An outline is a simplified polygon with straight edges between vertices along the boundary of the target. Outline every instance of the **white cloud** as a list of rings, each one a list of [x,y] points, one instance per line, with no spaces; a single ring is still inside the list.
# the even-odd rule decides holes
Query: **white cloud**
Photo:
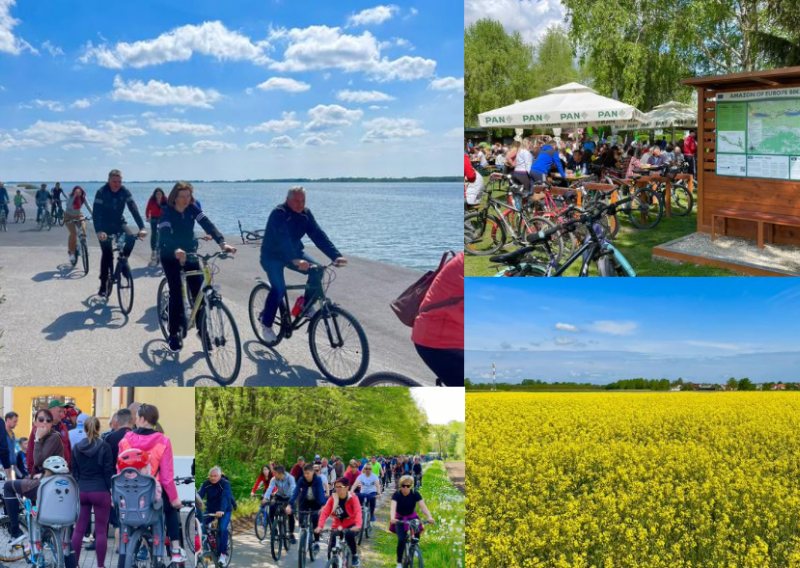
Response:
[[[41,47],[46,51],[52,56],[55,57],[64,55],[64,51],[59,47],[54,45],[48,40],[43,43]]]
[[[408,81],[427,78],[435,73],[436,61],[419,57],[404,56],[395,60],[389,60],[385,57],[376,63],[370,73],[377,80],[381,82],[395,80]]]
[[[284,135],[272,139],[269,146],[273,148],[290,148],[294,147],[294,143],[291,137]]]
[[[700,341],[693,341],[691,340],[686,342],[688,344],[694,346],[705,347],[723,350],[738,351],[744,351],[745,346],[737,344],[725,343],[714,342]]]
[[[62,112],[65,110],[63,105],[57,101],[47,100],[42,100],[36,99],[32,101],[37,107],[42,108],[47,108],[54,112]]]
[[[26,41],[24,39],[14,36],[13,29],[20,21],[12,17],[10,13],[12,7],[16,4],[16,0],[0,0],[0,51],[14,55],[20,55],[25,49],[37,55],[38,51]]]
[[[556,337],[555,340],[555,344],[558,345],[569,345],[575,343],[576,339],[571,337]]]
[[[272,120],[264,122],[256,126],[246,128],[245,132],[249,133],[262,132],[281,132],[299,127],[302,123],[296,119],[296,112],[283,112],[281,120]]]
[[[249,150],[257,150],[268,149],[271,147],[270,146],[259,142],[255,142],[253,143],[247,144],[246,149]]]
[[[68,150],[83,149],[84,145],[79,143],[69,143],[71,144],[66,144],[61,147],[63,150],[70,151]]]
[[[305,125],[305,130],[310,131],[316,131],[327,130],[337,126],[349,126],[354,122],[361,119],[364,111],[347,109],[339,105],[318,105],[308,111],[308,115],[313,119]]]
[[[429,83],[429,88],[435,90],[450,90],[463,92],[464,88],[464,78],[446,77],[434,79]]]
[[[111,121],[101,121],[98,123],[101,128],[109,133],[111,137],[126,139],[133,136],[142,136],[147,134],[147,132],[136,125],[136,121],[127,121],[123,123],[118,123]]]
[[[193,123],[177,119],[172,119],[154,120],[152,119],[148,122],[150,127],[166,135],[179,134],[185,134],[195,136],[212,136],[220,134],[213,125]]]
[[[257,88],[264,90],[281,90],[294,93],[306,91],[310,89],[310,85],[301,81],[288,78],[273,77],[258,85]]]
[[[463,138],[463,127],[457,127],[445,133],[445,136],[450,137],[458,137]]]
[[[570,332],[575,333],[580,333],[581,329],[577,326],[571,324],[561,323],[556,323],[555,328],[558,330]]]
[[[74,101],[70,106],[70,108],[74,108],[83,109],[90,107],[92,103],[88,99],[84,98],[83,99],[79,99]]]
[[[0,151],[15,150],[24,149],[30,147],[40,147],[45,145],[37,139],[31,138],[15,138],[8,134],[0,134]]]
[[[315,146],[334,145],[336,142],[328,138],[324,138],[319,136],[312,136],[305,139],[303,143],[306,146]]]
[[[392,16],[399,12],[399,8],[395,5],[380,5],[370,9],[366,9],[356,14],[351,15],[348,19],[348,25],[353,26],[376,24],[380,24],[392,18]]]
[[[486,18],[500,22],[508,33],[519,31],[526,43],[535,43],[546,31],[551,24],[560,24],[565,20],[566,11],[560,0],[493,0],[489,2],[482,0],[464,0],[464,28],[480,19]]]
[[[371,110],[377,110],[388,109],[388,106],[372,105],[371,104],[368,108]]]
[[[140,115],[144,118],[153,118],[157,116],[157,113],[151,112],[152,111],[147,111],[145,112],[144,112]]]
[[[201,140],[193,144],[192,147],[195,153],[210,152],[217,152],[227,150],[237,150],[237,144],[223,142],[219,141]]]
[[[631,335],[638,329],[638,323],[631,321],[618,321],[600,320],[592,323],[589,327],[594,331],[600,333],[612,335]]]
[[[344,90],[337,93],[337,99],[342,101],[358,103],[375,102],[392,101],[396,98],[380,91],[356,91]]]
[[[133,80],[126,82],[118,75],[114,79],[114,91],[112,97],[114,101],[126,101],[155,106],[179,105],[213,109],[212,103],[222,99],[221,95],[214,89],[204,90],[196,87],[186,86],[173,86],[168,83],[155,80],[151,80],[146,84],[141,81]]]
[[[377,142],[405,138],[416,137],[424,135],[427,131],[421,128],[418,121],[413,119],[401,118],[396,119],[383,117],[363,122],[363,125],[368,129],[362,140],[364,142]]]
[[[110,48],[105,44],[95,47],[89,42],[79,61],[86,64],[95,60],[99,66],[115,69],[130,67],[138,68],[174,61],[185,61],[190,59],[194,52],[213,57],[220,61],[239,61],[248,60],[258,64],[266,64],[270,59],[264,54],[270,47],[266,41],[253,42],[247,37],[235,31],[228,30],[220,21],[206,22],[201,25],[186,25],[162,34],[154,39],[131,43],[121,42]]]
[[[41,140],[51,145],[69,143],[95,144],[105,147],[116,148],[126,146],[129,142],[129,138],[133,136],[140,136],[146,134],[144,130],[128,123],[122,124],[109,121],[103,121],[99,123],[99,129],[89,127],[78,121],[45,122],[41,120],[21,132],[22,135],[35,140]]]

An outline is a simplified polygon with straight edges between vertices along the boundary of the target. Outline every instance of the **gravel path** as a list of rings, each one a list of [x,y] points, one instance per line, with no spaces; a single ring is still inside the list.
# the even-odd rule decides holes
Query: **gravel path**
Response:
[[[791,272],[800,275],[800,247],[784,245],[765,244],[764,249],[759,249],[755,241],[734,237],[718,237],[712,244],[710,234],[704,233],[695,233],[667,247],[662,245],[665,249],[693,254],[709,258],[716,258],[740,263],[744,263]]]
[[[445,466],[451,481],[456,488],[463,494],[465,494],[465,462],[446,462]]]

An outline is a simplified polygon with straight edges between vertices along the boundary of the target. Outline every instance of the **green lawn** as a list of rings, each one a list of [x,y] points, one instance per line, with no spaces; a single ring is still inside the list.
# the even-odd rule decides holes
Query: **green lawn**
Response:
[[[673,217],[668,220],[665,216],[656,228],[644,231],[635,229],[625,217],[618,215],[622,227],[613,243],[630,262],[638,276],[661,277],[671,276],[686,277],[723,276],[740,276],[740,274],[723,269],[691,264],[676,264],[652,258],[652,249],[656,246],[695,232],[697,226],[696,207],[688,217]],[[496,272],[486,256],[474,256],[467,254],[465,261],[465,276],[493,276]],[[567,272],[567,276],[577,276],[580,269],[580,262],[576,262]],[[502,194],[497,194],[497,198],[502,198]],[[596,270],[592,269],[595,276]]]

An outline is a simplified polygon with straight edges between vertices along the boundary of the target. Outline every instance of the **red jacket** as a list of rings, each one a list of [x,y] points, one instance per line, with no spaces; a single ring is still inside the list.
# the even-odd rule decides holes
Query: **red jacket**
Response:
[[[358,498],[353,492],[348,492],[348,497],[345,508],[348,518],[341,520],[334,515],[332,525],[333,530],[341,528],[347,529],[353,527],[360,529],[362,526],[362,509]],[[339,502],[338,494],[330,497],[320,513],[318,528],[323,529],[328,517],[338,508]]]
[[[415,319],[412,335],[412,340],[415,344],[435,349],[443,349],[464,350],[464,253],[460,252],[457,256],[446,263],[442,270],[434,280],[420,306],[420,313]],[[426,307],[446,300],[460,298],[460,301],[442,307],[424,311]]]
[[[290,474],[294,477],[297,482],[303,474],[303,469],[301,469],[305,466],[300,466],[299,464],[295,463],[290,472]]]
[[[69,432],[66,427],[61,421],[56,429],[59,434],[60,434],[64,450],[64,457],[69,467],[71,467],[71,446],[69,436]],[[26,464],[29,472],[32,474],[34,470],[33,463],[34,462],[32,444],[26,455]],[[35,440],[35,435],[36,425],[34,425],[31,431],[29,438],[31,441]]]
[[[688,136],[684,141],[684,145],[683,152],[684,150],[684,155],[689,156],[693,156],[696,154],[697,148],[696,142],[692,136]]]
[[[162,204],[157,203],[153,197],[151,197],[148,202],[146,208],[146,218],[154,218],[159,219],[162,213],[161,207],[166,204],[166,200],[161,203]]]
[[[251,493],[255,493],[259,488],[259,486],[263,484],[264,491],[266,490],[272,477],[274,477],[270,471],[267,478],[264,478],[263,473],[259,475],[252,489]]]
[[[464,169],[465,173],[464,174],[467,179],[470,183],[475,181],[476,177],[476,173],[470,162],[469,158],[465,153],[464,158]]]

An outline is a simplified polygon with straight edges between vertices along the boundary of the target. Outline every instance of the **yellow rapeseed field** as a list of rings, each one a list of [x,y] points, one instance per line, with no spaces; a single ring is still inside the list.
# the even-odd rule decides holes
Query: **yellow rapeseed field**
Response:
[[[466,568],[523,567],[560,568],[800,568],[800,393],[497,393],[467,394]]]

